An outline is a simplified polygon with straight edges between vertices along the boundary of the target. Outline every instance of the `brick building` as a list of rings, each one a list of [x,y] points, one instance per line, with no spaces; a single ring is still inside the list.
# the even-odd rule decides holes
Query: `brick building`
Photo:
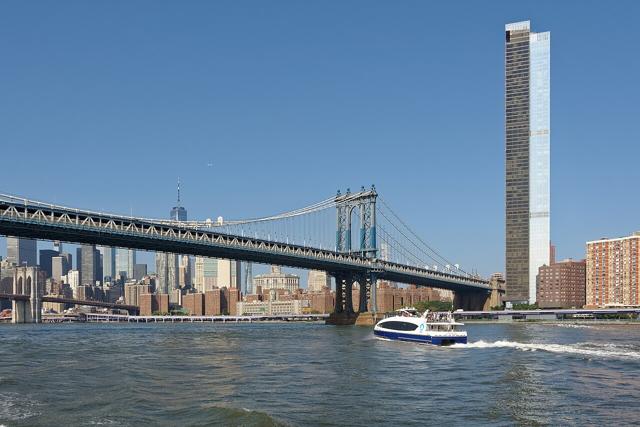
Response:
[[[549,265],[544,265],[540,267],[537,277],[537,292],[536,299],[537,303],[540,308],[581,308],[585,305],[586,299],[586,261],[565,260],[560,262]]]
[[[182,306],[190,315],[197,316],[201,316],[205,314],[205,295],[201,293],[192,293],[186,294],[182,297]]]
[[[139,296],[138,302],[139,300],[140,315],[144,316],[148,316],[157,313],[169,313],[169,294],[143,294]]]

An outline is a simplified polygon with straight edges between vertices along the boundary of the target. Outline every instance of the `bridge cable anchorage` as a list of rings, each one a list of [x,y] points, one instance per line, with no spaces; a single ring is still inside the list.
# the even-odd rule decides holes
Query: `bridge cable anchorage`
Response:
[[[399,233],[412,245],[416,248],[425,256],[438,264],[445,269],[442,270],[451,272],[451,268],[454,267],[460,272],[469,277],[471,277],[471,275],[443,256],[437,251],[429,245],[403,221],[385,201],[380,195],[378,198],[380,200],[381,204],[400,224],[406,231],[406,233],[392,220],[384,213],[383,208],[378,211],[396,230]],[[414,238],[411,238],[406,234],[410,234]],[[424,247],[420,247],[419,242]],[[415,242],[416,239],[418,243]]]

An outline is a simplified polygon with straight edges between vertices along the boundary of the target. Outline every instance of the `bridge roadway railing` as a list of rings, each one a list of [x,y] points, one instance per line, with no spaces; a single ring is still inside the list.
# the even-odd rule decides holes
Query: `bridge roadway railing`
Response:
[[[488,290],[488,281],[367,258],[355,253],[345,253],[292,244],[220,233],[178,221],[154,221],[148,219],[107,214],[58,206],[11,196],[0,195],[0,234],[39,239],[57,240],[174,253],[178,253],[267,263],[322,270],[334,273],[342,271],[366,273],[377,271],[379,277],[400,282],[455,290],[462,289]]]

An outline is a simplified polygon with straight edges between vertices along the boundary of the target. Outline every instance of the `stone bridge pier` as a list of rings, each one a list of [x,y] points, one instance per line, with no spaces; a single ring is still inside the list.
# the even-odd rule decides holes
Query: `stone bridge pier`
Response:
[[[339,325],[373,325],[376,321],[376,278],[375,273],[362,273],[358,274],[340,273],[333,273],[336,283],[335,306],[334,313],[332,313],[327,321],[328,324]],[[353,290],[356,283],[359,287],[359,297],[358,301],[353,301]],[[358,307],[356,312],[353,305]]]
[[[14,270],[13,289],[13,294],[24,295],[29,299],[21,300],[13,300],[12,305],[12,323],[42,323],[41,313],[43,290],[43,286],[38,277],[39,267],[18,267]]]

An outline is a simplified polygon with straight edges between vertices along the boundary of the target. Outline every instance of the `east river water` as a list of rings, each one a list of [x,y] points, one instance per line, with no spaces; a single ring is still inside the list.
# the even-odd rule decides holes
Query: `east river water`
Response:
[[[0,426],[124,426],[291,425],[295,426],[392,425],[628,425],[640,423],[640,325],[625,325],[468,324],[470,344],[444,348],[374,339],[371,328],[326,326],[319,324],[158,324],[138,325],[116,324],[0,325]]]

